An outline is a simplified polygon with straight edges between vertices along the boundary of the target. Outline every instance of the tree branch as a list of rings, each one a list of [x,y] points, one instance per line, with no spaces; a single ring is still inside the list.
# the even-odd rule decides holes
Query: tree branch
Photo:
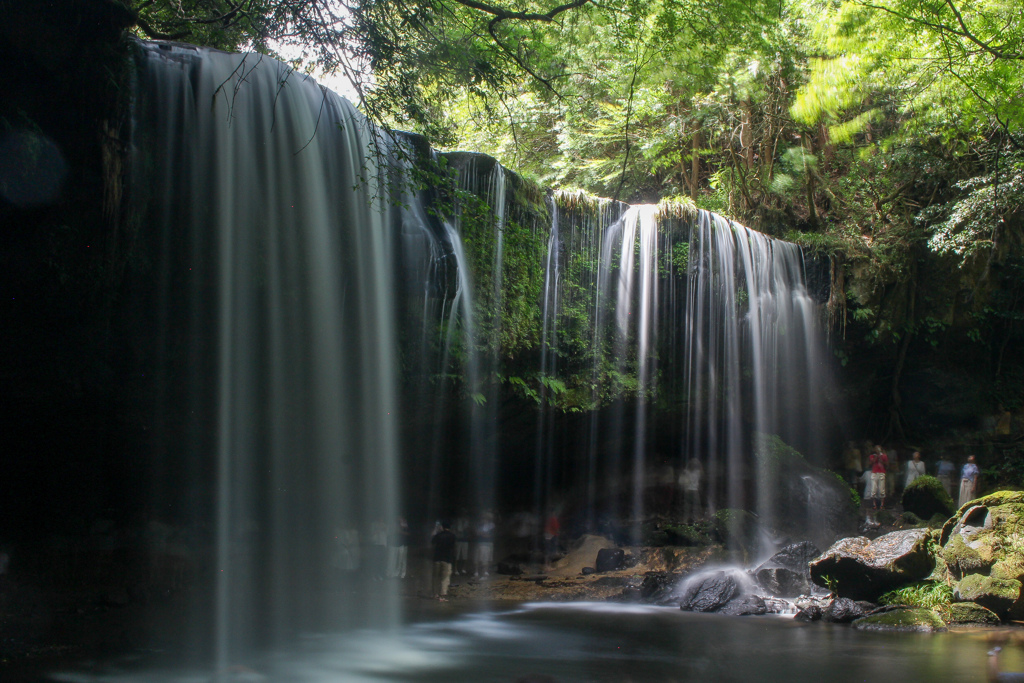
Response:
[[[454,0],[457,4],[489,14],[495,18],[491,23],[509,20],[552,22],[560,14],[572,9],[580,8],[592,0],[575,0],[558,6],[545,14],[513,11],[474,0]]]

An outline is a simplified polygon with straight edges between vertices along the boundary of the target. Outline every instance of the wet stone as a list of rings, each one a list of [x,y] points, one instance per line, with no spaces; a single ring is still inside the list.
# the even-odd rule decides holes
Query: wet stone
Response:
[[[850,599],[841,597],[835,599],[824,611],[821,617],[823,621],[835,623],[849,623],[861,617],[865,616],[865,611],[858,603]]]
[[[726,572],[716,572],[699,581],[693,583],[685,591],[680,601],[680,608],[685,611],[714,612],[719,610],[740,594],[741,588],[737,580]]]

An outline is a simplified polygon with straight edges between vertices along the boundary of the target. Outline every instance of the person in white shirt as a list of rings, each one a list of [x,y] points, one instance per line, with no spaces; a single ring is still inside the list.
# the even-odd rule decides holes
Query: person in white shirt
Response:
[[[920,452],[916,451],[912,454],[912,458],[906,465],[906,473],[905,488],[910,486],[917,478],[925,474],[925,463],[921,460],[921,456]]]

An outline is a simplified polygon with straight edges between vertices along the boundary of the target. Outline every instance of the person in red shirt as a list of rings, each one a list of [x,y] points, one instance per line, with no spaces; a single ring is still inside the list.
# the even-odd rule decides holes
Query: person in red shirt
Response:
[[[888,463],[888,457],[883,449],[880,445],[876,445],[869,456],[869,463],[871,470],[871,474],[869,496],[872,500],[873,510],[884,509],[885,496],[886,492],[886,482],[885,480]]]

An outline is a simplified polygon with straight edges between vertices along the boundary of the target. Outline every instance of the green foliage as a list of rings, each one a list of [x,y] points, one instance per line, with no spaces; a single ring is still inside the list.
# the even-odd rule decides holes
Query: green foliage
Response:
[[[932,609],[940,609],[948,606],[953,601],[953,593],[949,585],[944,582],[921,581],[885,593],[879,599],[879,603],[885,605],[899,605]]]

